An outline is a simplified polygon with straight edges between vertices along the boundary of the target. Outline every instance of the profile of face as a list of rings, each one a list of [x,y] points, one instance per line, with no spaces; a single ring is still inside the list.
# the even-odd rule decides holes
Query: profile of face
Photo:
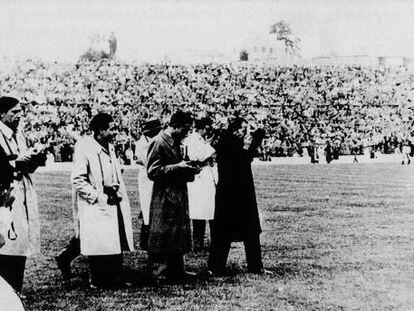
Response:
[[[101,140],[106,143],[112,143],[115,138],[117,133],[114,122],[110,122],[108,128],[100,131]]]
[[[241,139],[244,139],[248,131],[248,123],[246,122],[242,122],[241,127],[233,132],[235,136]]]
[[[19,125],[22,114],[22,110],[19,102],[17,105],[13,107],[9,110],[8,111],[1,114],[1,121],[14,131],[16,131]]]
[[[199,134],[204,138],[206,138],[210,136],[211,135],[211,131],[212,129],[210,125],[206,125],[205,127],[199,130]]]
[[[183,140],[188,134],[191,128],[191,124],[186,124],[182,126],[176,128],[176,136],[178,140]]]

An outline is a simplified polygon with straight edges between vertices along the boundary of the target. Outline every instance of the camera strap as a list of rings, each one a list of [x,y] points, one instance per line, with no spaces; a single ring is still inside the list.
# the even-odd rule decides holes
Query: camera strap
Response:
[[[113,159],[111,151],[109,150],[110,164],[111,164],[112,180],[115,179],[117,184],[120,184],[119,179],[117,171],[116,161],[116,157]],[[105,184],[104,181],[104,172],[102,162],[101,155],[102,154],[98,153],[98,157],[100,168],[102,180],[102,184],[103,188]]]

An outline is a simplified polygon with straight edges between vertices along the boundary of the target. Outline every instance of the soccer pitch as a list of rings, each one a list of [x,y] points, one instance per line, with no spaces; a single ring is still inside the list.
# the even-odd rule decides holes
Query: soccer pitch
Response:
[[[88,289],[87,259],[80,257],[73,263],[74,279],[64,282],[61,278],[53,258],[73,234],[72,223],[71,192],[68,172],[38,172],[33,177],[38,194],[41,217],[42,255],[28,260],[23,292],[26,297],[24,301],[28,310],[356,310],[409,310],[414,308],[414,168],[394,163],[371,164],[300,165],[254,166],[254,171],[258,204],[261,211],[263,232],[261,236],[264,264],[274,275],[257,276],[245,273],[244,249],[242,243],[234,243],[228,260],[229,276],[219,279],[205,279],[180,285],[174,284],[157,287],[146,285],[145,278],[146,253],[139,249],[139,209],[136,170],[126,170],[124,174],[131,202],[136,250],[124,256],[124,263],[133,286],[127,289],[106,291]],[[205,271],[208,253],[186,255],[186,265],[189,271],[200,272]]]

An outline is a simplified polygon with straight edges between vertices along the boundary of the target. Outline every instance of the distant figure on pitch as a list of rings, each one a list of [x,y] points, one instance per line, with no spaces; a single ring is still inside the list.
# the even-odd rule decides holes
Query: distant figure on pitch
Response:
[[[215,188],[217,181],[217,173],[214,165],[215,149],[209,144],[207,140],[211,133],[212,120],[207,117],[195,120],[195,130],[183,141],[184,151],[188,160],[191,161],[201,168],[200,173],[196,175],[194,181],[187,184],[188,189],[189,207],[189,215],[192,220],[193,230],[193,248],[195,252],[203,251],[204,247],[204,243],[207,220],[211,220],[214,218],[215,196]]]
[[[144,250],[148,250],[149,213],[153,183],[153,181],[148,178],[147,171],[147,155],[149,146],[151,139],[157,135],[162,128],[160,120],[156,119],[152,119],[145,122],[142,126],[142,134],[136,145],[135,151],[138,167],[138,188],[142,221],[140,237],[140,247]]]
[[[411,150],[411,143],[409,139],[404,139],[402,147],[402,165],[404,165],[406,160],[408,166],[411,162],[410,158]]]

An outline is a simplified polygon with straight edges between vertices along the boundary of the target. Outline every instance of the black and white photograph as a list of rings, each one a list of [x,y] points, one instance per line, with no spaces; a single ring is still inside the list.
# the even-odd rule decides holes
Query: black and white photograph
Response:
[[[209,0],[0,0],[0,311],[207,310],[309,311],[318,310],[414,310],[414,97],[414,2],[406,0]]]

